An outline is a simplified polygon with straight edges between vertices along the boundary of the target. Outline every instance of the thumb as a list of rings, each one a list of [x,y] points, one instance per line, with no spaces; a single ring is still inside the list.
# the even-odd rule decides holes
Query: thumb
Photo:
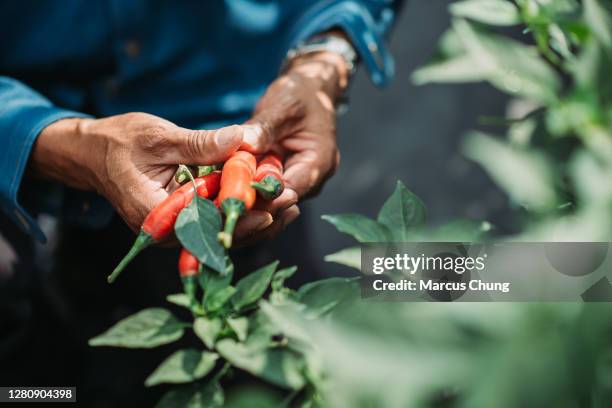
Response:
[[[245,150],[256,154],[268,151],[274,140],[273,136],[274,130],[264,122],[252,120],[243,125],[244,131],[244,138],[241,146],[241,150]]]
[[[215,130],[193,130],[181,128],[177,131],[173,138],[173,147],[168,158],[172,164],[209,165],[223,162],[241,146],[243,139],[243,126],[233,125]]]
[[[244,131],[244,138],[241,149],[254,153],[266,153],[274,142],[280,140],[287,130],[288,122],[290,123],[292,118],[287,115],[283,109],[276,109],[272,110],[268,109],[260,112],[243,125]]]

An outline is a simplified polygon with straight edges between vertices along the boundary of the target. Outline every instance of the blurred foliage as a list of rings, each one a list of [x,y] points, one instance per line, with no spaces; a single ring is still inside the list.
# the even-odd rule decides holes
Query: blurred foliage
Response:
[[[485,81],[515,98],[508,108],[507,117],[498,122],[505,124],[506,135],[504,139],[479,132],[468,135],[464,144],[465,154],[481,165],[517,205],[524,208],[529,216],[523,233],[515,239],[562,241],[608,241],[612,230],[612,131],[612,31],[611,2],[598,0],[465,0],[451,4],[450,11],[453,16],[452,26],[441,38],[438,52],[429,64],[414,72],[413,79],[417,84]],[[515,26],[522,31],[518,39],[508,36],[508,27]],[[510,33],[517,37],[517,29]]]
[[[145,382],[149,387],[160,383],[183,384],[167,393],[158,407],[375,407],[476,407],[560,407],[612,407],[612,303],[414,303],[362,301],[358,279],[333,278],[307,284],[295,292],[283,285],[296,268],[280,269],[273,262],[231,286],[231,264],[224,275],[206,269],[202,279],[203,299],[196,309],[185,295],[172,295],[167,300],[192,311],[194,322],[181,322],[166,309],[147,309],[121,322],[89,343],[96,346],[157,347],[189,334],[201,340],[201,350],[187,349],[172,353]],[[514,97],[503,120],[505,138],[475,131],[466,136],[464,153],[483,167],[527,217],[521,233],[509,239],[561,241],[608,241],[612,230],[612,32],[609,3],[596,0],[464,0],[450,5],[453,21],[431,63],[413,73],[415,83],[484,81]],[[460,220],[435,228],[427,227],[424,204],[400,182],[375,219],[356,214],[328,215],[324,219],[359,242],[479,241],[493,228],[487,222]],[[328,255],[327,259],[359,270],[361,262],[359,246]],[[244,371],[264,382],[225,390],[221,387],[234,370]]]

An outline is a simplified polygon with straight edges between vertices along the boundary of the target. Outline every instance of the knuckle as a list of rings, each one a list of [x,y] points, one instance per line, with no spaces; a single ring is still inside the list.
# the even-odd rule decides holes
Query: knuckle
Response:
[[[201,155],[205,153],[207,149],[209,143],[210,145],[210,140],[215,138],[210,137],[210,131],[192,130],[194,131],[189,131],[185,138],[185,142],[183,147],[186,155],[190,157],[196,157]]]
[[[141,143],[143,148],[148,151],[156,151],[168,147],[170,143],[170,140],[168,136],[168,129],[162,125],[154,124],[145,127],[141,134]]]

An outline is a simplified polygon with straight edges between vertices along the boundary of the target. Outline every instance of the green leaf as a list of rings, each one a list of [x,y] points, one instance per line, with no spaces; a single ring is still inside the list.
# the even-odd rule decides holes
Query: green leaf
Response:
[[[556,194],[554,188],[554,176],[551,168],[544,156],[533,150],[518,149],[479,132],[472,132],[466,139],[464,150],[468,157],[482,165],[492,178],[517,202],[533,210],[538,211],[554,208],[556,204]]]
[[[461,41],[474,64],[474,69],[486,73],[487,80],[497,88],[512,95],[520,95],[547,104],[555,102],[557,98],[556,92],[560,87],[560,82],[556,73],[539,55],[536,49],[499,35],[489,34],[477,30],[465,20],[458,19],[453,22],[453,29]]]
[[[222,321],[218,318],[199,317],[195,319],[193,329],[195,333],[203,342],[209,349],[214,349],[216,339],[217,339],[222,328]]]
[[[603,59],[600,46],[594,38],[591,38],[582,45],[580,53],[577,58],[571,61],[570,66],[570,71],[573,73],[574,79],[578,87],[585,89],[591,88],[594,89],[599,89],[598,81],[599,81],[600,68],[602,59]]]
[[[226,321],[229,326],[235,333],[239,341],[245,341],[247,337],[249,323],[248,318],[244,317],[239,317],[237,318],[228,318]]]
[[[282,398],[277,393],[270,389],[262,387],[250,386],[243,386],[236,389],[232,389],[231,393],[228,397],[225,408],[268,408],[275,407],[284,408],[289,406],[283,403]]]
[[[435,229],[428,234],[426,234],[426,240],[433,242],[477,242],[483,239],[487,232],[491,230],[491,224],[485,221],[481,221],[465,220],[461,219],[450,222]]]
[[[228,267],[226,274],[221,274],[208,268],[204,267],[200,276],[200,284],[204,291],[206,297],[207,297],[228,287],[232,281],[233,275],[233,268],[229,269]]]
[[[298,300],[307,306],[310,311],[316,314],[323,314],[328,312],[334,307],[345,300],[356,299],[361,295],[359,280],[354,278],[338,278],[336,277],[309,283],[301,287],[298,291]]]
[[[258,377],[284,388],[299,389],[304,386],[305,382],[302,374],[303,362],[295,352],[285,348],[267,348],[263,347],[259,344],[239,343],[231,339],[223,339],[217,343],[217,349],[220,355],[233,365],[250,373]]]
[[[285,280],[291,277],[297,270],[296,266],[286,268],[276,271],[272,279],[271,286],[274,291],[279,291],[283,288]]]
[[[597,160],[597,158],[583,150],[576,153],[571,163],[571,172],[573,181],[580,200],[579,203],[584,206],[600,206],[604,209],[612,200],[612,183],[609,182],[612,180],[612,167]]]
[[[168,302],[182,307],[189,308],[190,308],[191,304],[191,303],[189,298],[190,297],[183,293],[178,293],[180,294],[172,294],[167,296],[166,299]]]
[[[211,294],[211,295],[206,297],[205,305],[205,309],[210,312],[214,312],[218,311],[224,307],[230,300],[236,292],[236,288],[232,286],[227,286],[225,288]]]
[[[465,0],[453,3],[449,6],[450,12],[455,16],[468,18],[482,23],[500,26],[510,26],[520,23],[520,16],[518,10],[511,2],[504,0]]]
[[[584,0],[584,17],[590,28],[597,39],[607,48],[612,48],[612,33],[610,29],[612,22],[612,20],[607,10],[600,4],[598,0]]]
[[[479,68],[474,62],[471,56],[467,55],[460,56],[439,61],[432,62],[418,69],[412,74],[411,79],[415,85],[423,85],[429,83],[462,83],[477,82],[486,80],[487,76],[487,71]]]
[[[360,242],[387,242],[390,236],[389,232],[385,226],[371,219],[358,214],[340,214],[338,215],[326,215],[322,216],[323,220],[327,221],[336,227],[341,232],[351,236]]]
[[[180,321],[171,314],[168,310],[160,308],[150,308],[141,311],[119,322],[102,334],[89,340],[89,346],[109,346],[131,348],[151,348],[177,341],[183,334],[185,324]]]
[[[218,210],[210,200],[203,199],[196,196],[190,205],[189,205],[180,212],[175,225],[175,229],[177,237],[183,246],[196,257],[201,263],[222,274],[226,272],[225,250],[218,240],[217,235],[221,229],[221,218]]]
[[[175,388],[166,393],[158,403],[155,408],[219,408],[224,406],[224,396],[223,391],[217,381],[213,383],[204,385],[196,383],[179,388]]]
[[[403,242],[409,239],[411,230],[424,224],[426,217],[426,210],[424,205],[419,198],[407,189],[402,182],[398,180],[396,188],[392,195],[390,196],[381,209],[378,216],[378,222],[386,226],[391,232],[393,240],[397,242]]]
[[[361,247],[350,247],[352,248],[347,248],[335,253],[327,255],[323,258],[327,262],[331,262],[341,264],[361,271]]]
[[[146,379],[145,384],[148,387],[164,383],[171,383],[175,384],[192,382],[203,377],[213,369],[218,358],[216,353],[204,352],[193,349],[186,349],[176,351],[160,364],[152,374]]]
[[[239,281],[236,285],[236,292],[232,298],[232,303],[235,310],[239,310],[257,301],[262,297],[269,285],[273,275],[278,265],[278,260],[251,273]]]
[[[304,307],[301,303],[289,302],[279,305],[273,305],[265,301],[261,301],[260,306],[261,314],[267,318],[274,332],[280,332],[285,337],[310,345],[312,341],[309,336],[307,328],[301,323],[302,317],[301,313]]]

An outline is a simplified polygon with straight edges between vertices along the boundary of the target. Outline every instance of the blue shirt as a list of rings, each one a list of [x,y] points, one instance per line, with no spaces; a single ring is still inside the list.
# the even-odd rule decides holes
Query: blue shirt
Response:
[[[50,183],[24,179],[23,175],[33,143],[42,129],[60,119],[71,117],[101,117],[134,111],[149,112],[188,128],[213,127],[245,120],[269,83],[275,79],[287,51],[301,41],[334,27],[340,27],[348,34],[375,84],[384,85],[393,74],[393,62],[382,39],[392,23],[398,1],[389,0],[80,0],[42,0],[37,2],[17,1],[0,2],[0,205],[4,214],[42,242],[45,238],[32,216],[43,210],[68,220],[96,226],[104,225],[113,213],[108,203],[90,193],[80,192]]]

